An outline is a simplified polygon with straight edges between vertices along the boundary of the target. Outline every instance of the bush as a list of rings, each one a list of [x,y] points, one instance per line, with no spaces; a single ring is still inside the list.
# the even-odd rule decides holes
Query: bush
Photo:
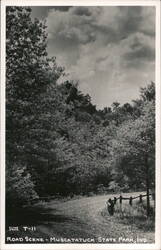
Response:
[[[103,184],[99,184],[98,186],[97,184],[97,194],[102,194],[107,192],[107,186],[106,188]]]
[[[38,196],[34,189],[34,185],[31,179],[31,177],[27,170],[26,171],[26,167],[24,165],[23,167],[16,164],[12,165],[14,166],[7,166],[6,177],[6,202],[7,208],[20,207],[26,204],[30,203],[31,200],[34,199],[38,198]]]

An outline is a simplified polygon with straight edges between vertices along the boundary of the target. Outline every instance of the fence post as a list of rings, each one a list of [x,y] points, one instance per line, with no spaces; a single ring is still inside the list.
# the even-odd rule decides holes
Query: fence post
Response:
[[[119,201],[120,199],[120,204],[122,204],[122,196],[120,195]]]
[[[129,201],[130,206],[132,206],[132,196],[131,198],[130,196]]]
[[[139,198],[139,202],[142,203],[143,202],[142,198],[142,194],[140,194]]]
[[[117,199],[118,198],[114,197],[114,204],[116,204]]]

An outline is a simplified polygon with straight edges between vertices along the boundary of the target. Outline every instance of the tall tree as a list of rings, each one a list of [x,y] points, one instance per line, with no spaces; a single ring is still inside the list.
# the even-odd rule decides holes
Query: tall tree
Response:
[[[42,146],[48,133],[47,120],[47,108],[49,112],[49,98],[45,101],[45,95],[52,87],[52,93],[56,94],[55,85],[56,81],[62,73],[63,69],[57,66],[56,63],[55,58],[47,59],[45,24],[35,19],[33,22],[31,19],[31,9],[26,7],[7,7],[6,10],[6,145],[7,177],[7,182],[13,183],[10,188],[7,186],[7,191],[15,193],[14,189],[15,185],[22,185],[22,180],[24,180],[24,190],[29,188],[34,189],[32,174],[34,173],[33,162],[37,162],[45,164],[49,154],[47,148],[51,148],[48,143],[44,151]],[[14,173],[18,172],[21,167],[23,171],[16,178],[12,178]],[[17,195],[21,196],[21,190],[17,188]],[[28,174],[30,174],[30,179],[29,183],[32,185],[27,184],[26,178],[29,180]],[[24,196],[24,201],[29,199],[29,195]],[[14,198],[14,194],[10,197]],[[33,192],[27,192],[31,194]]]
[[[143,183],[146,187],[147,195],[147,214],[148,216],[150,211],[149,192],[150,188],[154,187],[155,171],[155,105],[154,100],[150,101],[146,101],[142,107],[142,114],[135,120],[130,120],[122,124],[117,131],[115,139],[112,140],[112,146],[113,158],[116,165],[118,165],[118,172],[120,167],[123,173],[127,175],[131,181],[135,180],[135,184],[137,182]]]

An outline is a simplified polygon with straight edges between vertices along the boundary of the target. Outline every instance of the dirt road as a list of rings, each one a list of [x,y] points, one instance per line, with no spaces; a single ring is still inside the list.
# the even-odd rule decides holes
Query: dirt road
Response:
[[[138,238],[143,240],[147,242],[154,242],[154,232],[145,232],[134,225],[123,224],[116,216],[102,216],[102,211],[105,207],[105,203],[109,198],[114,196],[106,195],[102,196],[88,197],[64,202],[62,201],[53,201],[46,203],[46,211],[42,215],[45,219],[37,227],[39,231],[46,235],[50,237],[77,238],[95,238],[96,241],[104,242],[117,243],[119,240],[119,243],[131,243]]]

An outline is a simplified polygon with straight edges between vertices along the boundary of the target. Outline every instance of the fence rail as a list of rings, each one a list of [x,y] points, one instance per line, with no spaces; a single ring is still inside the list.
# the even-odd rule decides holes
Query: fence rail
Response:
[[[137,196],[133,197],[132,196],[128,197],[124,197],[121,195],[118,197],[114,197],[112,201],[112,199],[109,199],[113,202],[114,206],[117,202],[118,199],[119,201],[119,203],[122,204],[122,201],[125,200],[129,200],[129,203],[132,207],[133,200],[139,198],[139,202],[142,203],[143,201],[143,197],[149,196],[153,196],[152,197],[155,201],[155,195],[156,194],[152,193],[148,195],[146,193],[145,195],[141,194]]]

